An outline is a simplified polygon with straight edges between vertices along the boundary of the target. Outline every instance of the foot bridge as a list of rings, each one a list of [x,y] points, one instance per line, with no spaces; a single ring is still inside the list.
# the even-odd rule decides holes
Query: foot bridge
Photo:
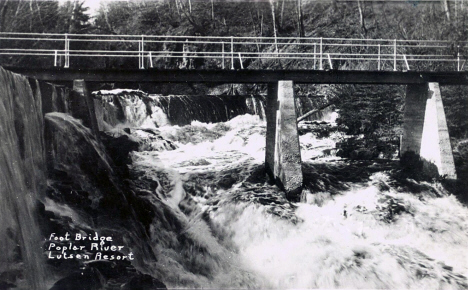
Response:
[[[299,200],[303,181],[294,96],[294,84],[394,84],[407,86],[403,131],[400,151],[401,161],[419,165],[424,171],[453,180],[457,179],[440,89],[440,85],[468,85],[464,53],[468,45],[464,42],[456,43],[445,41],[326,38],[221,37],[165,36],[38,34],[0,33],[0,64],[9,70],[41,80],[56,83],[69,83],[81,100],[76,102],[83,107],[83,118],[87,118],[94,130],[98,130],[95,105],[88,93],[87,83],[104,82],[215,83],[263,83],[268,85],[268,94],[266,110],[267,123],[265,164],[268,173],[286,193],[290,200]],[[39,63],[41,68],[33,67]],[[32,64],[27,67],[25,61]],[[126,68],[114,68],[121,65]]]

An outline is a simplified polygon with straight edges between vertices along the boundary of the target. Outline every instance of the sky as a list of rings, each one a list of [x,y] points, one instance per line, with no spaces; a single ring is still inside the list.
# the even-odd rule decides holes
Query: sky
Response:
[[[91,14],[95,12],[99,7],[100,3],[103,0],[85,0],[85,6],[86,6],[90,8],[90,12]]]
[[[84,6],[87,7],[89,7],[89,11],[88,9],[90,15],[94,15],[97,11],[100,6],[100,3],[105,1],[101,0],[84,0],[85,4]],[[110,0],[107,0],[107,2],[110,2]]]
[[[117,0],[81,0],[86,4],[83,6],[88,7],[89,7],[89,14],[93,15],[94,14],[96,13],[99,7],[101,2],[106,2],[115,1]],[[57,0],[60,2],[66,2],[71,0]],[[3,0],[0,0],[1,1]]]

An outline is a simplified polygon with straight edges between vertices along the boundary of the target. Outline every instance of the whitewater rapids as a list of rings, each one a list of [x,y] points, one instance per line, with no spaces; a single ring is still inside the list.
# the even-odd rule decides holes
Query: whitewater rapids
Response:
[[[310,133],[300,137],[305,181],[316,185],[305,189],[306,202],[293,204],[285,200],[277,188],[269,184],[261,170],[265,152],[265,123],[256,116],[243,115],[226,122],[210,124],[195,122],[186,126],[167,126],[159,128],[161,135],[177,145],[177,150],[133,152],[133,168],[150,175],[156,171],[167,172],[171,183],[170,192],[160,196],[179,216],[185,216],[201,239],[214,239],[209,244],[208,252],[223,249],[230,258],[218,263],[233,263],[237,269],[208,265],[220,271],[209,280],[192,277],[193,281],[181,283],[170,279],[164,281],[169,288],[194,285],[204,287],[226,287],[284,289],[288,288],[445,289],[462,289],[467,287],[468,259],[466,248],[468,241],[468,209],[437,185],[427,184],[411,193],[408,188],[395,181],[391,165],[376,169],[377,163],[351,165],[338,158],[327,156],[323,152],[334,147],[337,136],[320,140]],[[168,267],[161,274],[170,276],[186,275],[185,270],[163,262]],[[186,199],[192,200],[189,211],[180,209]],[[166,256],[161,261],[172,261],[177,258]],[[361,173],[354,170],[360,166]],[[306,180],[313,176],[315,180]]]

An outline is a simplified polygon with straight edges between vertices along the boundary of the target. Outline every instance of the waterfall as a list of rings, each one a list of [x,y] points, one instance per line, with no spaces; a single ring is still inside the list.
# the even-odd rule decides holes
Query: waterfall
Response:
[[[171,287],[224,289],[347,288],[464,289],[468,287],[466,245],[468,241],[468,209],[437,182],[414,181],[403,176],[394,160],[377,160],[357,162],[329,156],[343,132],[332,131],[325,137],[313,131],[300,136],[306,202],[290,203],[282,191],[267,180],[264,167],[266,124],[264,118],[264,96],[163,96],[128,90],[95,92],[93,104],[97,104],[96,117],[106,132],[97,132],[86,127],[86,121],[78,120],[68,88],[33,81],[0,69],[0,182],[0,287],[28,289],[68,289],[72,286],[87,289],[147,289]],[[50,236],[96,235],[110,237],[122,250],[99,254],[134,255],[133,261],[98,260],[88,241],[80,241],[84,249],[68,250],[72,254],[87,254],[90,260],[50,258],[50,254],[57,256],[61,252],[47,247],[53,242],[63,247],[65,243],[51,241]],[[300,109],[303,114],[312,106],[313,100],[304,100]],[[50,273],[50,280],[46,280],[45,265]],[[37,200],[43,204],[36,215]],[[42,259],[42,250],[49,260]]]
[[[177,125],[182,126],[190,124],[194,121],[209,123],[225,122],[237,116],[247,114],[256,115],[264,120],[265,114],[266,95],[222,95],[218,96],[208,95],[166,95],[148,94],[138,90],[129,90],[117,89],[115,90],[104,90],[93,92],[94,98],[99,101],[103,110],[102,117],[107,129],[117,126],[156,128],[168,125]],[[296,98],[297,115],[301,116],[311,110],[320,106],[319,99],[312,96],[300,96]],[[327,108],[307,118],[307,120],[331,120],[334,113],[333,109]]]
[[[0,251],[0,274],[7,276],[21,271],[26,279],[25,285],[16,285],[21,288],[38,289],[43,289],[45,277],[40,240],[39,227],[35,210],[36,200],[43,196],[45,189],[45,155],[43,133],[43,122],[41,97],[38,89],[34,94],[28,81],[25,77],[0,69],[0,164]],[[37,90],[38,82],[32,82]]]
[[[94,98],[99,101],[103,111],[102,115],[103,121],[109,129],[118,125],[122,126],[155,128],[168,125],[177,125],[181,126],[190,124],[192,121],[196,121],[208,123],[223,122],[227,121],[237,116],[247,114],[258,115],[262,120],[265,115],[265,97],[252,95],[246,96],[227,96],[195,95],[191,96],[185,95],[170,95],[166,96],[150,94],[134,90],[118,90],[106,91],[101,91],[93,92]]]

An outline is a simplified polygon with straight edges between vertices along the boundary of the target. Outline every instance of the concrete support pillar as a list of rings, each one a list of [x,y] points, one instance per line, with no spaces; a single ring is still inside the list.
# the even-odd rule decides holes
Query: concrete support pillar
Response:
[[[404,117],[403,134],[401,142],[400,154],[403,165],[415,166],[416,171],[422,169],[424,173],[434,177],[439,176],[444,176],[448,179],[457,179],[447,125],[439,85],[438,83],[429,83],[421,85],[408,85],[407,87]]]
[[[99,138],[99,129],[96,117],[96,114],[93,100],[88,91],[86,84],[84,80],[74,80],[73,85],[73,91],[71,95],[71,109],[73,117],[77,118],[82,120],[84,125],[91,129],[96,137]]]
[[[94,105],[95,114],[97,122],[98,130],[100,131],[104,131],[106,128],[104,124],[104,110],[102,102],[103,101],[95,98],[92,98],[92,101]]]
[[[57,112],[56,103],[56,95],[57,97],[56,87],[48,83],[44,82],[40,82],[40,88],[42,100],[42,104],[43,114],[49,113],[52,112]]]
[[[275,180],[274,172],[275,156],[276,132],[276,124],[278,104],[277,95],[278,85],[269,83],[268,86],[268,94],[266,102],[266,108],[265,110],[267,126],[266,135],[266,141],[265,164],[266,170],[272,180]]]
[[[267,172],[280,188],[284,190],[288,199],[295,201],[299,201],[301,196],[303,180],[301,158],[298,133],[297,127],[294,94],[292,81],[279,81],[277,85],[269,85],[267,102],[266,115],[267,123],[265,164]]]

